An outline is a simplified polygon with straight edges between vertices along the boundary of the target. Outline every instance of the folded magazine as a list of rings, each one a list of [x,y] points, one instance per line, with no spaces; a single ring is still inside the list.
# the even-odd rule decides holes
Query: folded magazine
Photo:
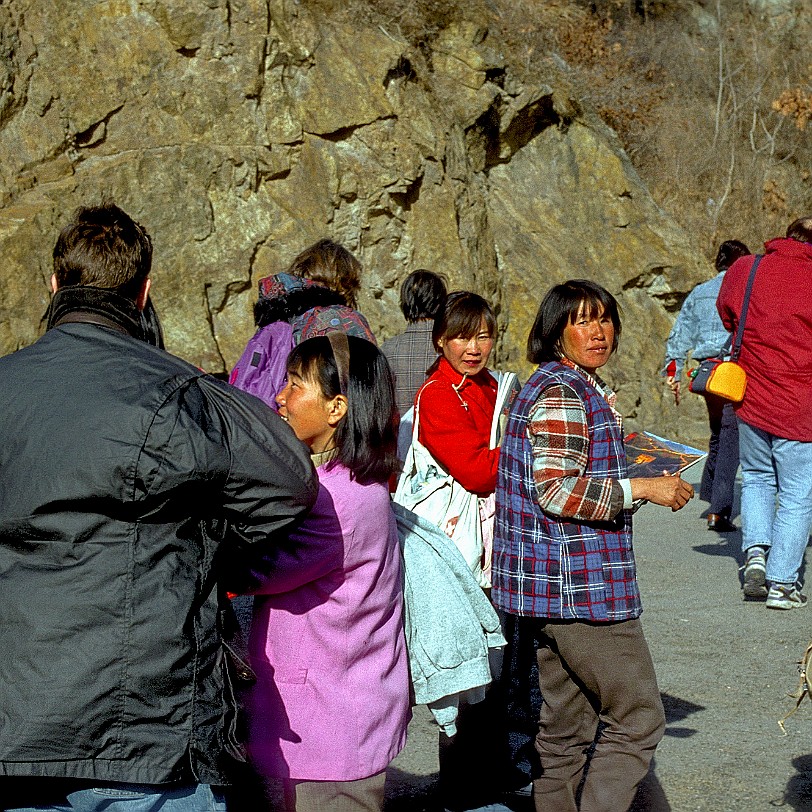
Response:
[[[690,446],[660,437],[649,432],[634,432],[624,439],[629,477],[649,477],[667,474],[674,475],[683,472],[707,456],[705,452]]]
[[[707,453],[699,449],[658,436],[649,432],[635,432],[627,436],[624,440],[629,478],[661,476],[665,473],[672,475],[680,474],[706,457]],[[636,499],[633,506],[635,510],[645,501]]]

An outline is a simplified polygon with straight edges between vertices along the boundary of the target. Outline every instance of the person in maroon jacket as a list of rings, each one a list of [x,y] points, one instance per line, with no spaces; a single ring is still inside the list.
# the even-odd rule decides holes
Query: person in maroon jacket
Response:
[[[790,224],[785,238],[770,239],[756,272],[746,317],[739,362],[748,374],[745,398],[736,410],[739,422],[742,483],[743,551],[746,557],[743,586],[745,598],[766,600],[767,608],[792,609],[807,605],[797,580],[812,526],[812,217],[804,217]],[[737,260],[726,273],[716,304],[725,327],[734,332],[739,324],[746,285],[755,257],[749,256]]]

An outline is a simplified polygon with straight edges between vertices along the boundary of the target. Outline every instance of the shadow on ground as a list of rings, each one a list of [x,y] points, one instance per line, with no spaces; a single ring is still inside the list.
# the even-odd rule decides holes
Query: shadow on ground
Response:
[[[797,812],[812,812],[812,754],[795,758],[792,763],[797,772],[788,781],[782,805]]]
[[[688,738],[697,732],[695,728],[679,726],[675,724],[683,721],[695,712],[705,710],[704,706],[693,703],[686,700],[663,693],[661,697],[665,711],[666,723],[665,735],[678,738]]]
[[[669,812],[672,808],[667,798],[664,790],[656,774],[656,757],[651,763],[648,773],[641,783],[633,804],[628,812]],[[688,738],[698,732],[694,728],[683,726],[679,724],[696,712],[704,710],[704,706],[700,705],[666,694],[661,694],[666,720],[666,726],[665,735],[680,738]]]

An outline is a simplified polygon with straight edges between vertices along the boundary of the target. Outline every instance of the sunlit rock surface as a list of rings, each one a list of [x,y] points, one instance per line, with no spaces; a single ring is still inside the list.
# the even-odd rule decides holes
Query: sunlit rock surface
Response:
[[[315,13],[292,0],[211,0],[191,6],[180,0],[73,0],[68,4],[34,0],[0,6],[3,48],[0,57],[0,350],[9,353],[38,337],[48,299],[52,247],[59,228],[75,207],[110,197],[148,228],[154,243],[154,295],[171,350],[211,372],[230,369],[251,332],[257,278],[283,269],[298,251],[321,236],[333,236],[357,254],[365,267],[360,306],[381,339],[404,327],[397,304],[399,284],[409,271],[422,266],[445,274],[451,288],[470,288],[488,297],[498,308],[500,329],[495,365],[529,374],[523,348],[540,298],[549,285],[572,277],[589,277],[608,287],[621,301],[624,327],[620,351],[606,371],[632,427],[701,438],[705,431],[698,397],[674,410],[658,376],[664,343],[680,300],[694,284],[713,275],[685,234],[655,205],[610,130],[573,98],[564,74],[555,71],[542,86],[521,86],[482,26],[461,23],[444,31],[428,50],[417,50],[380,27],[359,28]]]

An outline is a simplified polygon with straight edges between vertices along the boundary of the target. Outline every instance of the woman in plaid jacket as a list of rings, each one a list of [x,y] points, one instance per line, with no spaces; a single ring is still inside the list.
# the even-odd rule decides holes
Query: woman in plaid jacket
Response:
[[[664,732],[664,716],[653,666],[639,619],[641,608],[632,547],[632,502],[640,498],[680,510],[694,494],[692,487],[677,477],[627,478],[621,415],[615,410],[615,395],[596,374],[616,349],[621,329],[616,299],[602,287],[587,280],[573,280],[553,287],[543,299],[528,341],[528,358],[539,365],[512,406],[499,461],[493,568],[493,599],[506,612],[535,619],[540,688],[544,700],[536,746],[540,755],[542,775],[535,783],[535,804],[538,810],[626,810]],[[601,721],[603,725],[577,807],[575,796]]]

